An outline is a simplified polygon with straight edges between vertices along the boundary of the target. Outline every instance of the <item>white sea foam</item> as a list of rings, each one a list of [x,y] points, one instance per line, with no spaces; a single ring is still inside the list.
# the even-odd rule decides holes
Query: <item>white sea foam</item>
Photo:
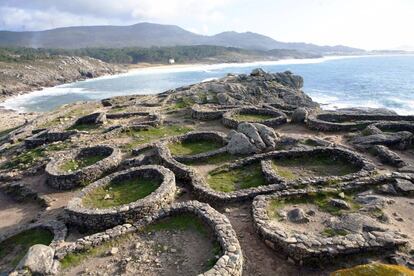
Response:
[[[132,94],[144,94],[157,93],[163,91],[164,87],[171,88],[175,85],[181,86],[174,81],[180,83],[181,77],[178,73],[187,72],[201,72],[204,77],[203,82],[214,80],[226,72],[237,71],[237,68],[253,68],[265,66],[299,64],[315,64],[333,60],[366,57],[375,57],[373,56],[333,56],[324,58],[310,59],[294,59],[274,61],[263,61],[244,63],[229,63],[206,65],[178,65],[154,67],[134,69],[129,72],[117,75],[100,77],[83,81],[89,85],[74,85],[73,83],[61,85],[13,97],[0,104],[7,108],[21,111],[30,111],[37,108],[36,105],[45,107],[49,101],[55,104],[64,104],[71,101],[70,95],[75,95],[72,100],[83,99],[81,100],[89,99],[94,100],[114,96]],[[381,101],[373,99],[374,100],[358,97],[348,98],[343,98],[344,93],[314,89],[307,92],[311,95],[314,100],[322,104],[322,108],[327,109],[344,108],[357,106],[362,104],[367,107],[385,107],[390,108],[390,102],[392,109],[402,114],[412,114],[414,109],[414,100],[400,98],[396,95],[383,97]],[[93,82],[98,82],[108,79],[116,79],[120,82],[126,81],[140,75],[143,76],[144,85],[136,87],[133,85],[124,89],[121,87],[112,91],[105,91],[113,89],[106,87],[107,83],[93,84]],[[156,79],[164,79],[165,85],[153,85],[152,77],[156,83]],[[149,86],[144,83],[148,80]],[[27,110],[25,110],[25,106],[29,106]],[[83,86],[82,88],[72,86]],[[194,81],[200,81],[195,78]],[[211,75],[216,77],[208,77]]]

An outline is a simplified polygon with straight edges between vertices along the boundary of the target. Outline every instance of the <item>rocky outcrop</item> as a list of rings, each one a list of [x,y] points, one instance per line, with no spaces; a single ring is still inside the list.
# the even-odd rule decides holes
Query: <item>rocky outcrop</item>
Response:
[[[320,106],[304,93],[300,90],[303,85],[303,78],[288,71],[281,73],[267,73],[260,69],[254,69],[250,75],[243,74],[239,75],[230,75],[220,79],[187,86],[165,92],[165,94],[174,94],[174,98],[178,98],[183,97],[191,99],[194,103],[201,104],[210,103],[224,105],[246,105],[277,104],[281,106],[306,107],[314,109]],[[209,97],[199,97],[203,93],[207,94]]]
[[[108,64],[99,60],[87,57],[79,57],[59,56],[47,59],[38,59],[33,61],[9,63],[5,62],[0,62],[0,99],[22,93],[41,89],[43,87],[49,87],[80,80],[118,73],[122,70],[114,65]]]

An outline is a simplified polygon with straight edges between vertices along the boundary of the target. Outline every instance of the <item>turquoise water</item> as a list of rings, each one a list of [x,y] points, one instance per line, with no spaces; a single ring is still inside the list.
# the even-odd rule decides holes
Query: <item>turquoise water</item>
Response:
[[[401,114],[414,114],[414,56],[369,56],[338,59],[327,59],[282,61],[276,64],[265,63],[228,65],[199,66],[188,68],[147,69],[121,75],[73,83],[50,88],[9,99],[3,104],[7,107],[23,111],[44,111],[51,110],[61,105],[77,101],[96,100],[113,96],[133,94],[149,94],[158,93],[173,88],[214,78],[222,77],[229,73],[248,73],[254,68],[260,67],[267,71],[274,72],[289,70],[304,77],[305,83],[303,90],[326,109],[361,106],[366,107],[385,107],[396,111]]]

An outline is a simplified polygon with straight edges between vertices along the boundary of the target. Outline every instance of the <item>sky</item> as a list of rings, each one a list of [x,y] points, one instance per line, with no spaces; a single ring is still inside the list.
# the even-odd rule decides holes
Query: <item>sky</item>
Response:
[[[377,49],[414,48],[414,0],[98,0],[97,0],[0,0],[0,30],[23,31],[44,30],[58,27],[88,25],[127,25],[143,22],[177,25],[192,32],[209,35],[225,31],[236,31],[241,32],[250,31],[267,35],[279,41],[292,42],[305,42],[323,45],[336,45],[340,44],[370,50]]]

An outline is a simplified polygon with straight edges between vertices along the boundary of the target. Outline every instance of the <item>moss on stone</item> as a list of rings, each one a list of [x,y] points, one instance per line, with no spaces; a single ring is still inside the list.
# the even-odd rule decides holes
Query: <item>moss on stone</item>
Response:
[[[327,228],[323,230],[322,235],[329,237],[342,236],[344,236],[348,234],[348,233],[349,232],[344,229],[339,229]]]
[[[371,275],[380,276],[414,276],[414,271],[409,269],[406,267],[399,265],[393,265],[378,263],[370,263],[372,264],[359,265],[352,268],[344,269],[339,270],[331,273],[330,276],[373,276]]]
[[[154,179],[138,178],[119,181],[115,181],[104,187],[97,188],[83,198],[83,206],[90,208],[108,208],[134,202],[147,196],[156,190],[159,186],[161,182]],[[107,194],[111,198],[104,199]]]
[[[262,173],[260,163],[256,163],[234,169],[224,168],[219,168],[212,171],[208,174],[207,179],[208,185],[213,189],[217,191],[226,192],[230,192],[238,190],[261,186],[266,184],[264,177]]]

